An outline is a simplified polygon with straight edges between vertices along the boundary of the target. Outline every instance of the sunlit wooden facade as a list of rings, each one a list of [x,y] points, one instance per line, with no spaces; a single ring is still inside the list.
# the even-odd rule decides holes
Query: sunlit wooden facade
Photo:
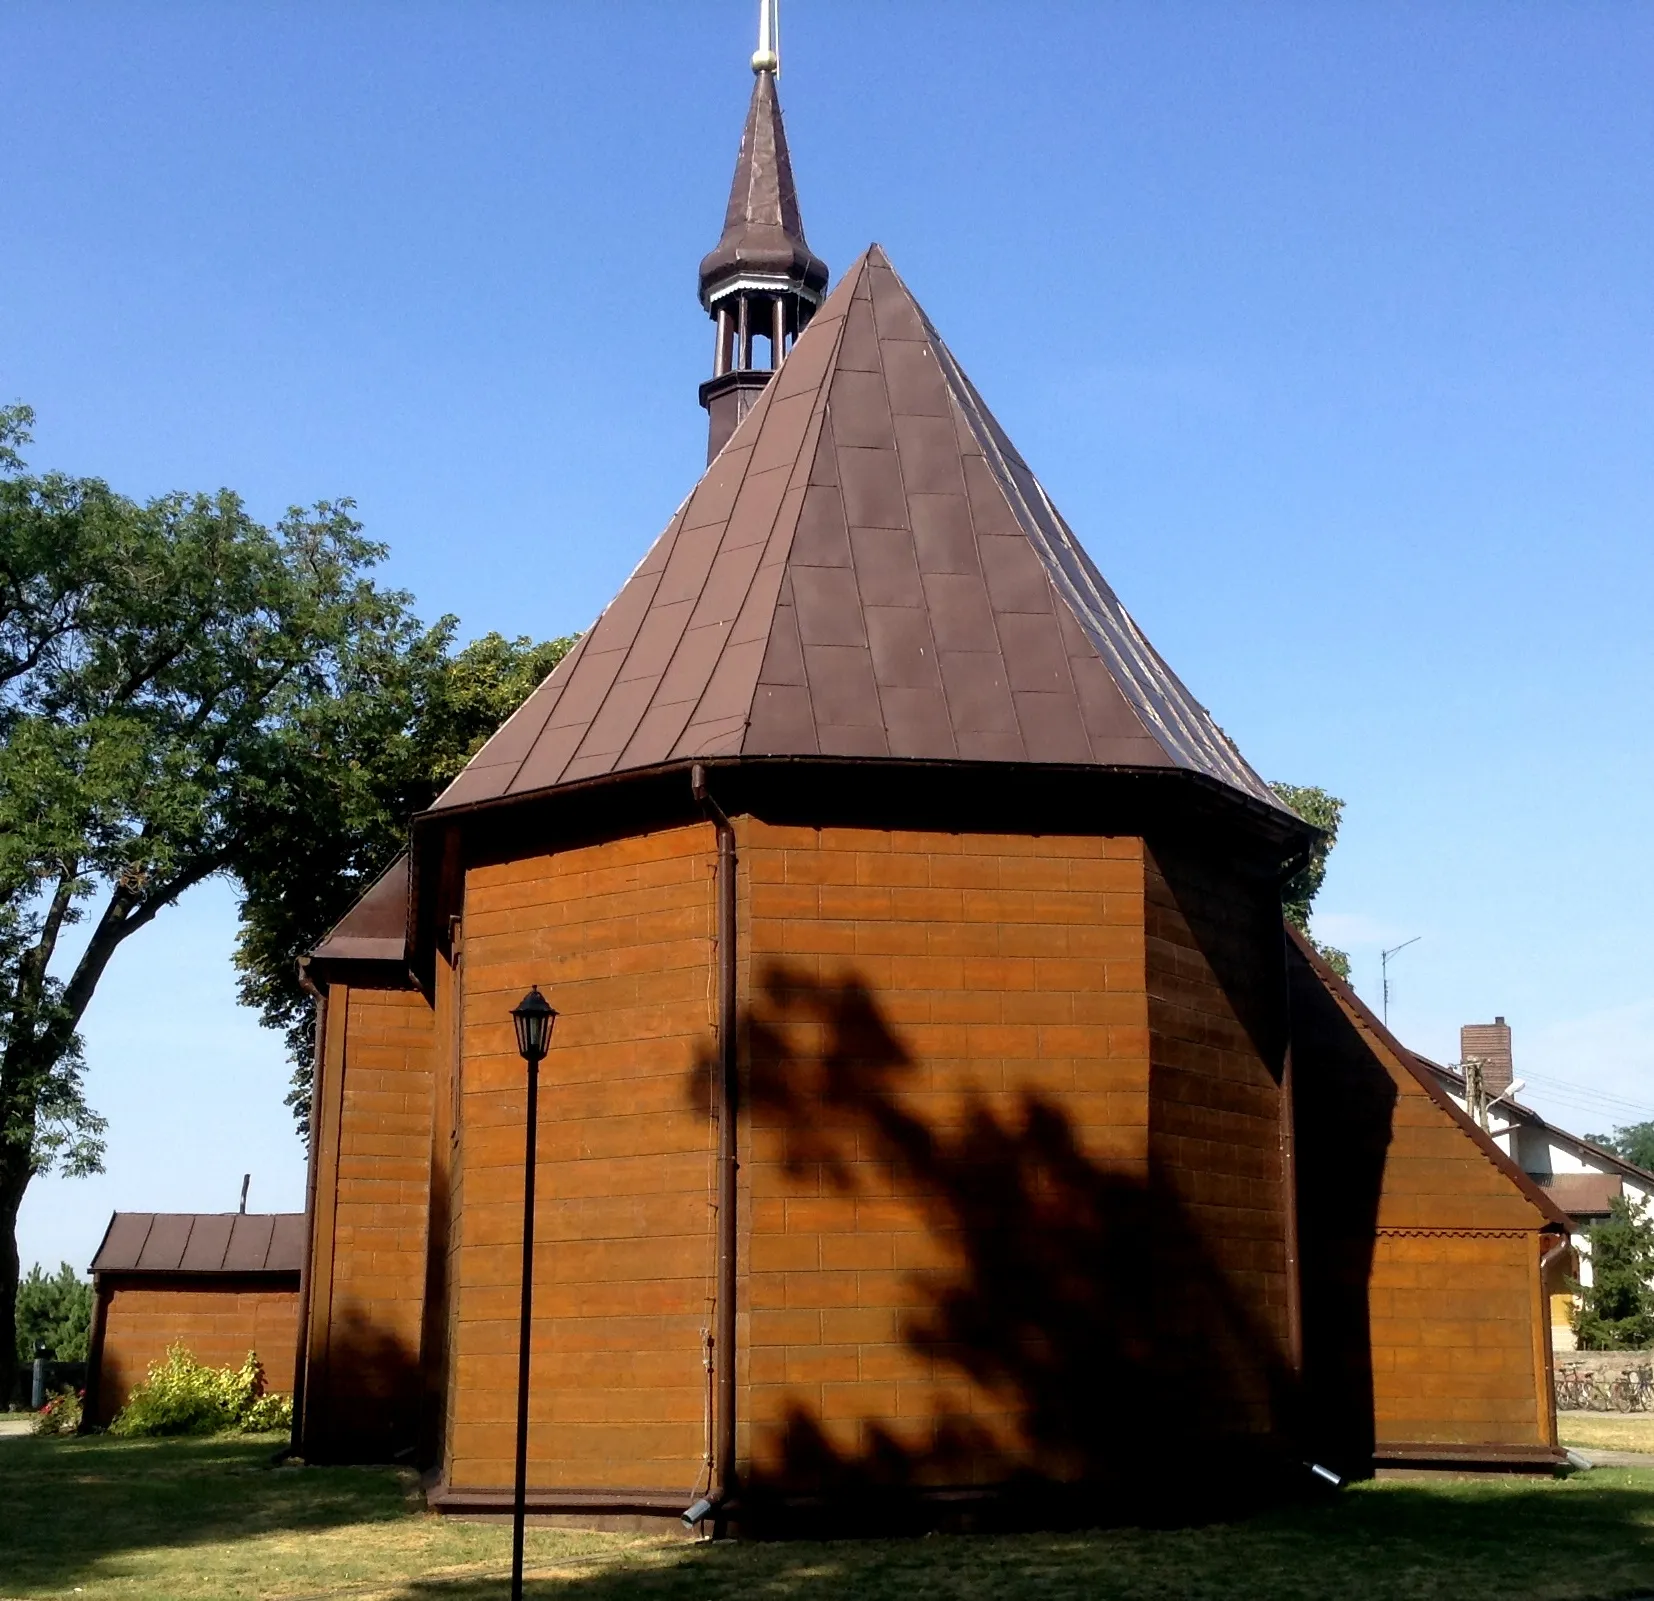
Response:
[[[510,1484],[520,1281],[524,1084],[508,1011],[536,983],[562,1014],[541,1082],[530,1481],[536,1507],[576,1518],[673,1516],[704,1494],[733,1526],[1094,1517],[1158,1482],[1153,1456],[1197,1467],[1201,1489],[1283,1486],[1316,1460],[1349,1475],[1396,1463],[1546,1466],[1556,1461],[1542,1264],[1566,1222],[1282,924],[1280,891],[1311,839],[1148,644],[876,245],[821,299],[825,270],[804,244],[772,80],[760,70],[723,240],[702,267],[702,300],[719,327],[708,471],[594,628],[413,829],[410,851],[310,959],[322,1004],[297,1443],[311,1459],[414,1456],[439,1507],[502,1507]],[[770,329],[772,365],[756,368],[752,331]]]

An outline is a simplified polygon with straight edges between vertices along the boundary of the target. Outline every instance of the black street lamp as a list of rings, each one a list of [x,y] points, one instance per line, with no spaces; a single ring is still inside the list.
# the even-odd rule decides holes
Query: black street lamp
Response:
[[[512,1012],[518,1049],[527,1066],[523,1241],[513,1539],[511,1601],[521,1601],[526,1492],[535,1181],[537,1122],[538,1065],[546,1055],[557,1014],[535,985]]]

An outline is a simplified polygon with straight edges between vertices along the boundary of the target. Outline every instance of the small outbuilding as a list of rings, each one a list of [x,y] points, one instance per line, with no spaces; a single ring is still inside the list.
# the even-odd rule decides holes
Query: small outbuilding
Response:
[[[94,1425],[107,1424],[170,1345],[183,1344],[198,1361],[213,1367],[239,1366],[250,1350],[258,1354],[271,1392],[292,1391],[305,1225],[304,1214],[183,1214],[114,1212],[92,1266],[94,1306],[85,1414]]]

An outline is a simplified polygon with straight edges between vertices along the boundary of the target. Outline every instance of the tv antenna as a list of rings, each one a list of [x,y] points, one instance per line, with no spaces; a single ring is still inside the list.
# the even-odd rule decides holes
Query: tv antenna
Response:
[[[1388,1007],[1390,996],[1390,982],[1388,976],[1388,968],[1391,958],[1412,944],[1417,942],[1424,936],[1416,936],[1394,947],[1381,951],[1382,993],[1382,1011],[1384,1026],[1388,1028]]]

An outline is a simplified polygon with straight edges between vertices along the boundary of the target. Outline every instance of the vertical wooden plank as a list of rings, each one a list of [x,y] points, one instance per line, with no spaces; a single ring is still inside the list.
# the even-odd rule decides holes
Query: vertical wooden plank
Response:
[[[102,1274],[93,1274],[94,1308],[87,1361],[87,1381],[83,1400],[81,1432],[87,1432],[108,1420],[99,1415],[102,1398],[102,1369],[110,1292]]]
[[[447,982],[448,1008],[446,1034],[438,1034],[437,1049],[446,1056],[449,1074],[446,1153],[448,1224],[443,1242],[445,1299],[441,1309],[445,1370],[440,1409],[440,1440],[437,1453],[445,1480],[450,1469],[459,1384],[454,1376],[464,1224],[464,1113],[463,1030],[465,991],[464,930],[464,877],[461,873],[459,918],[450,926],[450,965]]]
[[[1279,1100],[1282,1205],[1284,1213],[1284,1238],[1286,1258],[1286,1308],[1289,1356],[1292,1371],[1296,1378],[1303,1379],[1304,1364],[1301,1271],[1299,1240],[1293,1071],[1294,1067],[1293,1047],[1289,1036],[1284,1054]]]
[[[316,1099],[318,1119],[315,1135],[318,1164],[311,1261],[307,1264],[311,1289],[308,1311],[305,1414],[300,1426],[301,1451],[307,1456],[326,1450],[325,1420],[329,1403],[328,1354],[331,1325],[338,1177],[350,988],[340,983],[330,988],[323,1049],[320,1055],[322,1079]]]
[[[305,1238],[300,1279],[299,1301],[294,1333],[291,1447],[299,1450],[305,1410],[311,1294],[311,1269],[315,1248],[317,1166],[317,1126],[319,1113],[322,1054],[325,1048],[327,1017],[327,994],[313,985],[308,975],[309,958],[303,958],[300,965],[301,981],[313,996],[312,1081],[308,1121],[304,1226]]]
[[[1528,1261],[1532,1286],[1531,1298],[1534,1360],[1534,1375],[1538,1433],[1542,1442],[1553,1447],[1558,1444],[1548,1301],[1545,1292],[1542,1258],[1551,1238],[1541,1233],[1535,1241],[1528,1242]]]
[[[450,959],[438,952],[435,963],[434,1023],[432,1057],[432,1105],[425,1287],[421,1329],[420,1358],[422,1397],[418,1450],[422,1465],[439,1467],[442,1454],[442,1418],[447,1379],[448,1327],[448,1263],[450,1223],[451,1144],[453,1135],[458,1036],[455,1004],[455,965],[459,958],[460,942],[457,918],[449,940]]]

